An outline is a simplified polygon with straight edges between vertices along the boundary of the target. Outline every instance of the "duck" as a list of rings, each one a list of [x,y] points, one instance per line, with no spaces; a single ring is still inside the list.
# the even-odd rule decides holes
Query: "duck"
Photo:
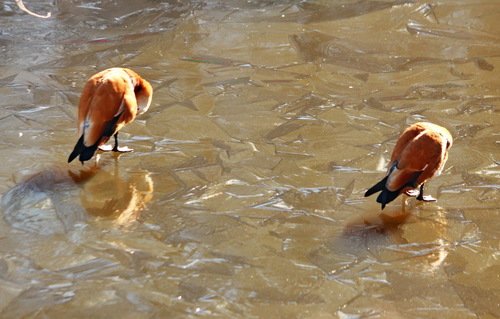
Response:
[[[81,94],[78,107],[78,121],[77,125],[79,138],[68,159],[68,164],[78,157],[82,164],[92,158],[98,149],[102,151],[129,152],[134,151],[127,147],[119,147],[118,142],[118,132],[127,124],[131,123],[137,116],[146,112],[149,108],[152,100],[153,90],[151,84],[129,68],[114,67],[98,72],[88,79]],[[112,136],[114,137],[114,145],[105,145]]]
[[[445,128],[436,124],[428,122],[418,122],[406,128],[398,139],[392,153],[387,172],[384,178],[367,190],[364,196],[367,197],[380,191],[376,201],[381,204],[382,211],[386,205],[403,193],[424,202],[432,202],[437,200],[429,195],[424,195],[424,186],[429,180],[435,176],[440,175],[448,158],[448,151],[453,143],[453,138],[449,131]]]

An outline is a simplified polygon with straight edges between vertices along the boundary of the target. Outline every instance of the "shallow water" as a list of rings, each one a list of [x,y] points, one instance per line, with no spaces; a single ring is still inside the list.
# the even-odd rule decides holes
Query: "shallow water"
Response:
[[[429,3],[421,1],[101,1],[68,1],[25,1],[26,6],[38,13],[52,12],[51,19],[39,19],[23,14],[11,0],[0,5],[0,127],[2,131],[0,179],[1,204],[0,235],[0,318],[174,318],[178,317],[273,318],[500,318],[499,164],[500,104],[500,3],[493,1],[454,1]],[[75,123],[76,106],[84,81],[95,72],[111,66],[129,66],[150,81],[155,89],[151,110],[121,131],[121,141],[136,151],[119,157],[102,153],[97,162],[65,164],[76,140]],[[431,181],[427,189],[439,202],[420,204],[411,199],[393,201],[382,213],[374,198],[363,198],[364,191],[382,176],[396,138],[407,125],[424,119],[448,127],[455,139],[444,174]]]

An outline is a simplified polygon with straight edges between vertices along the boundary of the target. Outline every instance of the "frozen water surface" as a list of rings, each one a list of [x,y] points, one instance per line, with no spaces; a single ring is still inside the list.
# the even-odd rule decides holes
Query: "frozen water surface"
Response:
[[[0,318],[500,318],[499,170],[500,102],[500,4],[495,1],[110,1],[23,1],[30,10],[52,16],[44,20],[22,13],[13,0],[0,4],[0,132],[0,193]],[[130,67],[152,82],[155,92],[150,111],[122,130],[122,142],[136,150],[118,158],[102,153],[98,165],[65,162],[76,141],[75,117],[78,98],[85,80],[96,71],[115,66]],[[439,199],[436,203],[395,200],[382,213],[374,198],[363,198],[364,191],[382,176],[396,138],[408,124],[424,119],[448,127],[455,139],[444,174],[429,183],[428,191]]]

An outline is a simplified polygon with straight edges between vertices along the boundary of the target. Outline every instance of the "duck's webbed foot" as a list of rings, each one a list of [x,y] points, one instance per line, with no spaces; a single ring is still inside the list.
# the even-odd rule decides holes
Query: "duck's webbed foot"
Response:
[[[418,196],[415,198],[418,200],[426,202],[434,202],[438,200],[430,195],[425,195],[424,197],[424,185],[423,183],[420,187],[420,190]]]

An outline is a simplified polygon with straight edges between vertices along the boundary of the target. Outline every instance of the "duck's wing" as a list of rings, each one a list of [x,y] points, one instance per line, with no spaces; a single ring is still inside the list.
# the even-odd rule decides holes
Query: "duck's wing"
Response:
[[[440,166],[443,159],[443,155],[442,142],[439,134],[433,134],[432,132],[424,131],[419,134],[402,149],[399,156],[396,161],[396,166],[390,172],[386,184],[387,189],[393,191],[402,190],[406,187],[416,187],[421,184],[434,175]]]
[[[391,156],[391,166],[394,161],[399,160],[400,156],[403,151],[412,140],[420,134],[427,128],[420,123],[415,123],[409,127],[405,130],[403,132],[396,143]]]

